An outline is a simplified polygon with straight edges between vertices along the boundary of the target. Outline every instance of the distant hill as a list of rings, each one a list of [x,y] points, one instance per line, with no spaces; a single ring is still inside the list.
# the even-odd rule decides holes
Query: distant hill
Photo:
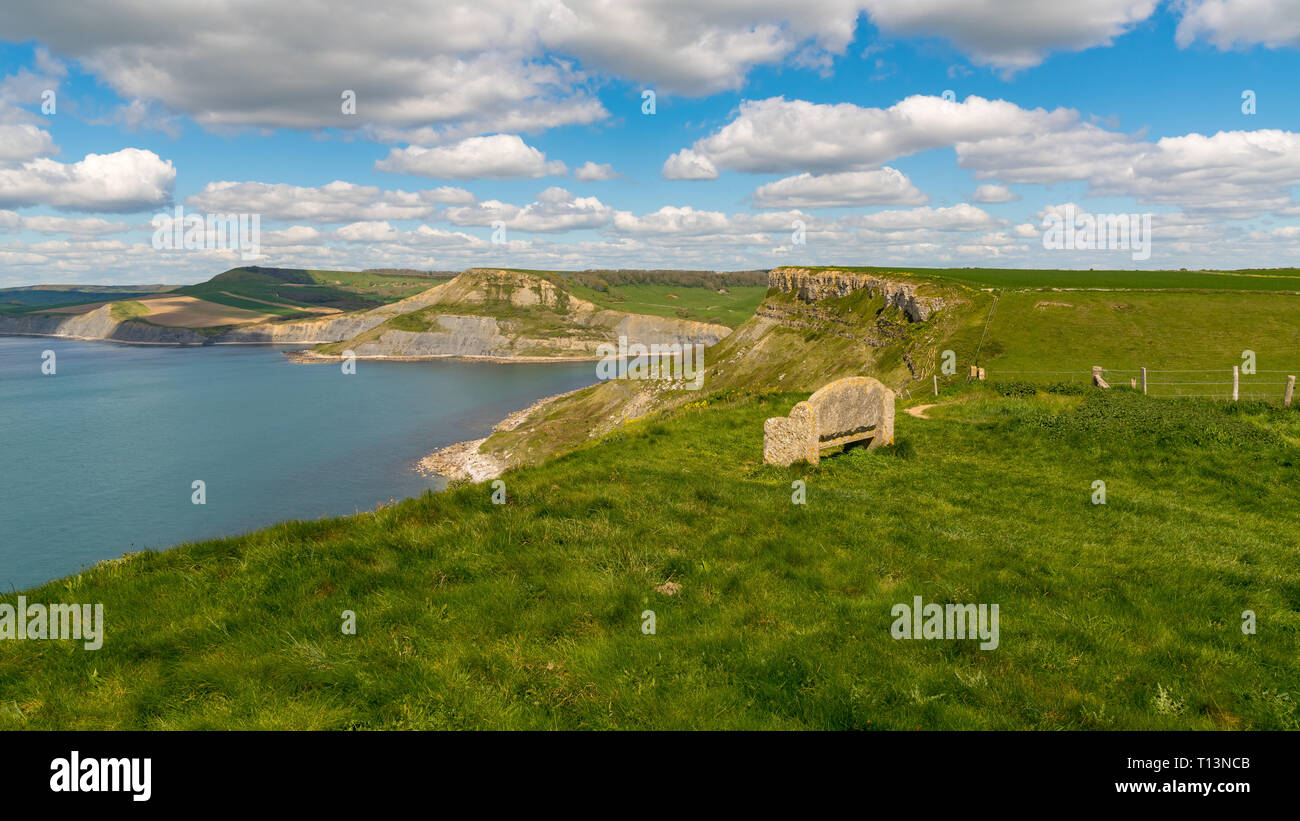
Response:
[[[190,344],[210,342],[239,327],[364,312],[419,293],[447,278],[426,272],[336,271],[249,266],[228,270],[203,283],[187,286],[38,286],[0,290],[0,333],[12,333]],[[125,299],[135,303],[127,309],[108,310]]]
[[[291,316],[302,311],[294,309],[330,308],[345,312],[369,309],[407,297],[435,284],[439,279],[423,273],[351,272],[247,266],[226,271],[203,283],[176,289],[178,293],[234,307],[265,311],[270,303],[270,312],[282,316]]]
[[[628,285],[625,291],[595,292],[558,273],[471,269],[450,279],[440,272],[389,270],[351,272],[248,266],[226,271],[203,283],[176,288],[166,294],[98,293],[94,300],[71,304],[20,306],[0,313],[0,332],[158,343],[195,344],[230,342],[317,345],[319,355],[334,356],[350,350],[362,356],[533,358],[590,358],[600,344],[623,337],[641,342],[683,342],[713,344],[751,312],[765,289],[737,286],[742,293],[679,285]],[[591,292],[597,300],[585,300],[577,291]],[[681,294],[664,294],[654,290],[667,288]]]
[[[372,313],[390,314],[385,320],[357,335],[316,349],[319,354],[336,355],[349,350],[361,356],[450,356],[560,358],[594,356],[601,343],[615,342],[621,337],[649,344],[655,342],[712,344],[731,331],[724,325],[607,308],[573,294],[571,280],[553,273],[495,269],[470,269],[445,283]]]
[[[59,306],[101,301],[108,299],[131,299],[141,296],[166,292],[176,287],[168,285],[133,285],[111,286],[81,285],[37,285],[0,289],[0,312],[20,310],[24,308]]]

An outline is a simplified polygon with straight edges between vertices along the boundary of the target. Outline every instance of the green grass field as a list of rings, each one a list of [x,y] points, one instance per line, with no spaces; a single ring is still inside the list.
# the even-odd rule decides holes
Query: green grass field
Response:
[[[896,447],[827,457],[818,468],[762,466],[762,423],[807,394],[719,395],[639,423],[541,466],[506,474],[507,505],[493,505],[487,484],[457,486],[356,517],[277,526],[243,537],[136,555],[27,592],[29,601],[103,602],[108,626],[104,647],[91,653],[69,642],[0,641],[0,726],[7,728],[775,728],[1300,729],[1300,571],[1293,534],[1300,523],[1300,413],[1261,405],[1149,399],[1128,391],[1038,390],[1022,382],[951,390],[925,420],[899,413]],[[970,641],[897,641],[890,636],[891,607],[920,595],[926,602],[999,604],[1000,647],[985,651]],[[807,481],[807,504],[791,504],[791,482]],[[1097,479],[1107,482],[1107,505],[1089,501]],[[356,613],[357,635],[339,630],[345,609]],[[1245,609],[1259,617],[1256,635],[1240,630]],[[641,632],[645,610],[656,612],[656,635]]]
[[[113,319],[120,322],[149,316],[150,309],[142,303],[132,300],[122,300],[111,303],[110,314]]]
[[[1224,290],[1235,291],[1248,290],[1300,292],[1300,269],[1246,269],[1235,271],[1174,271],[954,268],[948,269],[851,266],[813,266],[811,270],[833,270],[884,275],[907,274],[926,281],[939,282],[955,282],[982,288],[1009,289],[1125,289],[1148,290]]]
[[[1048,383],[1060,381],[1089,382],[1092,365],[1103,366],[1114,384],[1127,384],[1148,367],[1149,389],[1153,395],[1230,395],[1233,365],[1244,366],[1243,351],[1254,351],[1256,373],[1241,376],[1241,397],[1281,399],[1287,376],[1300,374],[1300,295],[1249,292],[1183,293],[1143,292],[1062,292],[1004,291],[996,295],[978,293],[963,328],[944,344],[963,363],[978,361],[991,377]]]
[[[603,307],[624,312],[685,319],[722,325],[734,328],[753,315],[767,291],[766,286],[732,286],[724,294],[710,288],[647,284],[611,286],[606,293],[576,284],[566,286],[574,295]]]

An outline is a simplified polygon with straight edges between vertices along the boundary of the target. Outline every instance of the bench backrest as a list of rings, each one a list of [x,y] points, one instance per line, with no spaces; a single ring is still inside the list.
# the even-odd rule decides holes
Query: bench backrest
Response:
[[[867,377],[849,377],[832,382],[815,392],[807,401],[813,412],[819,444],[824,448],[829,443],[841,443],[845,440],[864,438],[880,428],[888,415],[892,434],[893,393],[877,380]]]

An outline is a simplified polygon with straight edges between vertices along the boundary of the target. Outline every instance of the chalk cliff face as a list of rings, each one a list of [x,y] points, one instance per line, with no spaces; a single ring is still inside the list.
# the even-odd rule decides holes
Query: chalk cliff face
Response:
[[[400,330],[385,330],[378,338],[342,344],[360,356],[452,356],[485,357],[501,356],[509,348],[509,341],[500,333],[496,320],[491,317],[438,315],[440,330],[431,332],[415,332]]]
[[[285,343],[317,344],[335,342],[358,335],[384,322],[389,316],[365,312],[360,314],[325,319],[275,323],[262,323],[232,329],[211,339],[212,343]]]
[[[925,321],[944,304],[939,298],[917,296],[915,285],[870,275],[833,270],[814,271],[802,268],[782,267],[769,271],[769,286],[794,295],[802,301],[812,303],[823,299],[844,297],[858,290],[869,290],[875,295],[881,295],[887,303],[899,309],[913,322]]]
[[[491,317],[438,314],[434,316],[440,329],[420,332],[383,328],[378,335],[362,334],[355,340],[343,340],[330,348],[351,350],[359,356],[430,357],[434,356],[595,358],[600,345],[606,343],[616,344],[620,336],[626,337],[629,344],[692,344],[713,345],[730,329],[709,324],[657,317],[648,317],[602,312],[615,315],[603,317],[604,323],[576,327],[573,334],[558,336],[514,334],[510,324]]]
[[[695,321],[636,314],[622,314],[612,330],[612,337],[626,336],[629,343],[658,344],[702,344],[708,346],[715,344],[731,332],[728,327]]]
[[[168,344],[264,343],[295,343],[316,344],[349,338],[383,322],[387,316],[352,315],[336,318],[288,323],[263,323],[235,328],[219,334],[203,334],[193,329],[159,326],[132,320],[120,321],[112,317],[110,304],[86,313],[73,315],[45,314],[0,315],[0,333],[20,334],[143,343]]]

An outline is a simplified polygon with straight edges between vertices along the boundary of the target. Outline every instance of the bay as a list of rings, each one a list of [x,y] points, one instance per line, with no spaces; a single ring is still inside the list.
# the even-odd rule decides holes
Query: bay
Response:
[[[356,361],[356,374],[344,374],[338,364],[294,364],[274,346],[146,346],[0,335],[0,590],[25,589],[130,551],[237,534],[281,521],[350,514],[443,487],[444,481],[413,470],[420,457],[448,444],[486,436],[502,417],[541,398],[596,382],[592,363],[504,363],[446,360],[410,362]],[[54,351],[56,374],[41,373],[42,351]],[[192,504],[193,482],[205,482],[205,505]]]

